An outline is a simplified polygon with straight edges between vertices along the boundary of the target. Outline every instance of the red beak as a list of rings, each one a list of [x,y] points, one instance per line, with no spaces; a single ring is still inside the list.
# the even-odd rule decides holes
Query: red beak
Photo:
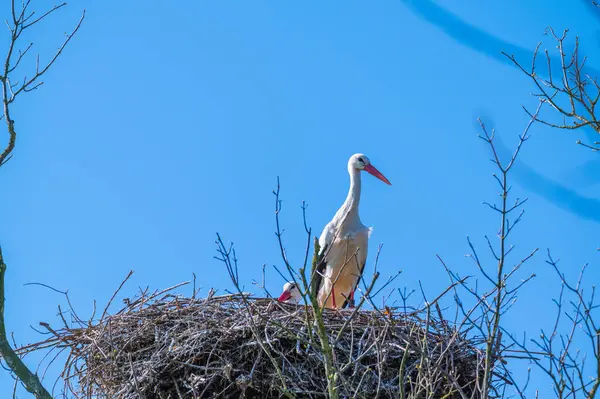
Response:
[[[373,166],[371,165],[365,165],[364,170],[376,177],[385,183],[391,186],[391,182],[380,172]]]
[[[291,293],[288,291],[284,291],[278,299],[279,302],[283,302],[291,298]]]

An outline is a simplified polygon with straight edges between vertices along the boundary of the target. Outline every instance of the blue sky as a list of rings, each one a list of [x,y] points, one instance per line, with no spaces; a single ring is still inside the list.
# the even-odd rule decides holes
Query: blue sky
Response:
[[[80,315],[91,315],[93,299],[103,306],[131,268],[136,272],[122,293],[130,297],[141,287],[162,288],[191,278],[195,272],[204,291],[231,288],[225,268],[215,259],[215,232],[235,243],[240,263],[240,276],[250,290],[252,278],[259,279],[263,263],[268,266],[267,288],[278,293],[283,281],[270,266],[282,266],[274,233],[274,199],[271,192],[279,175],[282,185],[284,237],[290,257],[298,265],[305,248],[300,203],[308,201],[308,222],[318,234],[347,196],[346,161],[351,154],[362,151],[394,184],[390,187],[370,177],[364,178],[361,219],[373,228],[371,254],[379,243],[385,243],[379,266],[384,276],[403,270],[397,285],[417,288],[420,279],[428,294],[435,295],[448,284],[436,254],[462,274],[474,274],[465,237],[469,234],[482,253],[485,249],[484,234],[494,236],[500,220],[480,203],[494,200],[497,190],[488,148],[478,139],[477,116],[498,130],[501,148],[512,149],[528,119],[520,105],[535,106],[530,82],[500,55],[501,50],[514,53],[526,62],[548,25],[578,36],[594,70],[600,70],[598,13],[581,0],[573,2],[550,0],[483,2],[450,0],[437,2],[404,0],[375,2],[180,2],[176,5],[156,2],[76,2],[34,31],[37,49],[48,58],[85,6],[88,14],[81,30],[38,91],[20,99],[12,110],[19,136],[14,157],[1,171],[3,181],[1,242],[8,265],[6,323],[21,344],[40,339],[30,328],[42,320],[57,324],[56,307],[64,298],[28,282],[44,283],[69,292]],[[599,283],[598,258],[600,211],[599,156],[573,144],[586,132],[562,132],[536,125],[513,174],[514,195],[529,198],[524,219],[514,234],[515,261],[537,247],[542,250],[526,268],[539,276],[524,288],[512,313],[506,319],[508,329],[532,333],[551,323],[551,299],[560,286],[542,256],[547,247],[561,260],[567,274],[574,276],[584,262],[591,262],[587,284]],[[11,385],[6,375],[0,376],[0,391],[7,392]],[[537,379],[541,392],[550,392],[547,380]]]

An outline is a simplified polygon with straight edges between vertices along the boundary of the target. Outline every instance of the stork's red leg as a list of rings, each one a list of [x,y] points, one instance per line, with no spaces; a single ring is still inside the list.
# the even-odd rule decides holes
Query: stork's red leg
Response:
[[[349,300],[349,306],[350,308],[354,308],[355,307],[354,300],[354,291],[353,289],[350,293]]]
[[[334,310],[335,309],[337,309],[335,297],[335,292],[333,286],[331,292],[332,298],[332,302]]]

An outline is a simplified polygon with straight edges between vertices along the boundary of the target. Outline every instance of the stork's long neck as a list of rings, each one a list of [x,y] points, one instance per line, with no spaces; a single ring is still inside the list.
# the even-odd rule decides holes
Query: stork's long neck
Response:
[[[350,186],[348,194],[346,199],[340,210],[341,211],[340,216],[345,220],[355,220],[360,222],[358,211],[359,207],[361,192],[361,175],[360,170],[353,167],[349,167],[348,169],[350,177]]]

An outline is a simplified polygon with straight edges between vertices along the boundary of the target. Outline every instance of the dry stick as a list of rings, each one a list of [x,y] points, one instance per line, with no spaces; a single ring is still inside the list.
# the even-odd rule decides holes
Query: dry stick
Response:
[[[240,287],[239,284],[237,269],[237,262],[234,257],[234,264],[231,263],[230,253],[225,246],[219,234],[217,232],[217,243],[219,252],[223,257],[222,259],[225,264],[230,275],[230,278],[245,304],[249,315],[249,321],[251,326],[251,330],[261,348],[270,360],[275,369],[278,376],[282,384],[284,395],[288,397],[294,397],[288,390],[287,385],[280,368],[279,365],[271,353],[262,342],[254,324],[251,308],[247,299]]]
[[[452,377],[451,375],[442,368],[437,365],[435,365],[438,370],[455,386],[462,399],[467,399],[466,395],[463,390],[458,383],[457,379]],[[409,346],[422,357],[424,356],[428,360],[428,354],[424,352],[421,348],[411,343],[406,340],[406,350],[408,350]],[[429,317],[429,308],[428,310],[427,323],[430,324]]]
[[[103,320],[107,313],[109,308],[112,303],[112,302],[120,290],[133,274],[133,270],[130,270],[126,277],[125,278],[120,284],[116,291],[113,294],[105,307],[103,312],[99,320]]]
[[[266,315],[260,314],[255,315],[262,320],[275,326],[288,333],[295,338],[300,342],[306,345],[314,344],[314,342],[309,339],[308,341],[302,337],[297,335],[294,330],[283,324],[271,319]],[[286,310],[282,304],[277,304],[281,310]],[[304,314],[309,313],[307,312],[303,312]]]
[[[44,370],[42,374],[42,380],[44,380],[47,373],[49,369],[63,352],[69,348],[64,347],[57,351],[57,352],[53,358],[49,361]],[[57,385],[61,378],[60,374],[56,378],[52,388],[52,396],[54,396],[54,392]],[[53,352],[49,350],[48,355],[52,353]],[[40,360],[40,364],[41,366],[41,362],[44,360]],[[37,374],[38,370],[36,370]]]
[[[409,347],[408,342],[405,346],[405,347],[401,362],[399,369],[399,399],[406,399],[406,394],[404,384],[404,373],[405,373],[407,358],[408,360]]]
[[[371,372],[371,368],[367,368],[363,373],[360,380],[359,379],[359,383],[354,393],[353,398],[356,398],[359,392],[361,386],[367,373]]]
[[[444,296],[451,290],[455,288],[457,285],[461,285],[465,284],[468,279],[472,277],[470,276],[466,276],[458,281],[452,282],[450,286],[449,286],[432,301],[427,303],[424,307],[415,311],[414,311],[410,313],[417,314],[422,313],[422,312],[427,310],[428,309],[433,305],[438,305],[438,301]],[[437,256],[441,261],[441,259],[438,254]]]
[[[477,300],[478,300],[464,316],[463,320],[458,325],[456,331],[451,338],[447,347],[443,354],[450,349],[450,344],[454,342],[459,337],[460,331],[467,322],[474,324],[475,323],[470,321],[471,314],[475,312],[481,304],[485,302],[488,297],[494,294],[498,287],[496,287],[490,292],[481,296],[478,295],[472,291],[466,285],[463,278],[463,280],[459,281],[460,285],[467,289],[468,292],[476,296]],[[438,255],[438,258],[449,275],[450,275],[451,279],[455,278],[453,273],[449,269],[443,260]]]
[[[363,296],[362,296],[360,301],[358,305],[354,310],[349,318],[346,319],[346,320],[338,332],[337,336],[333,344],[334,348],[341,338],[345,330],[355,318],[358,314],[361,308],[365,302],[367,297],[370,293],[374,286],[379,276],[379,273],[375,273],[369,286],[367,290]]]

